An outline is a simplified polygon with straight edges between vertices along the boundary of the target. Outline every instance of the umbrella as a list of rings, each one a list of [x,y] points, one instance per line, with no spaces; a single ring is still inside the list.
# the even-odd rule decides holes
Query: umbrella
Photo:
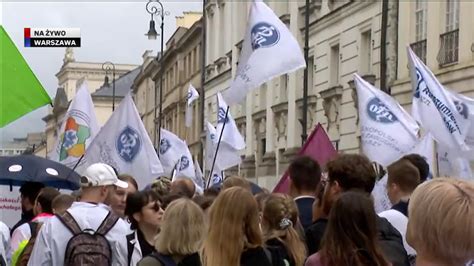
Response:
[[[80,187],[80,175],[71,169],[61,163],[57,162],[33,155],[18,155],[20,156],[4,157],[0,157],[0,185],[20,186],[26,182],[39,182],[52,187],[75,190]]]

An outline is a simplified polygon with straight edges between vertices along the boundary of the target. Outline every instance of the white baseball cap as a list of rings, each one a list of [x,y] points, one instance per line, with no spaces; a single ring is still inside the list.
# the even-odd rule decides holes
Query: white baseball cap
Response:
[[[89,166],[85,171],[81,179],[81,187],[92,187],[101,186],[114,185],[121,188],[128,188],[128,183],[124,181],[118,179],[117,175],[112,167],[106,164],[100,163],[96,163]]]

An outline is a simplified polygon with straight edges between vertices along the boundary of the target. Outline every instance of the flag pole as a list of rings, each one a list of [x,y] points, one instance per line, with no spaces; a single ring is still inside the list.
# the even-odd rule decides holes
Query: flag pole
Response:
[[[210,170],[208,181],[206,187],[208,189],[212,178],[213,169],[214,169],[217,156],[220,145],[225,127],[226,124],[229,111],[229,106],[227,106],[227,107],[223,124],[220,134],[216,149],[215,154],[213,160],[212,166]]]
[[[69,173],[66,178],[66,180],[68,179],[72,172],[74,172],[77,167],[84,157],[85,156],[85,152],[79,159],[73,168]]]

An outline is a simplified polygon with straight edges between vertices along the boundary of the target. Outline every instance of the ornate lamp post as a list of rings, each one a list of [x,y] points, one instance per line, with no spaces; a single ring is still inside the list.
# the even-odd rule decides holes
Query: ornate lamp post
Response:
[[[104,86],[109,86],[108,74],[111,70],[113,81],[112,79],[113,92],[113,96],[112,111],[114,111],[115,107],[115,66],[112,62],[108,61],[102,64],[102,71],[103,69],[106,73],[106,75],[104,81]]]

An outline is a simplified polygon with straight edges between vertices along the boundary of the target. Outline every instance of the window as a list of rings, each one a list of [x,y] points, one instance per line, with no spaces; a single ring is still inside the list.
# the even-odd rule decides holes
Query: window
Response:
[[[260,152],[259,154],[260,156],[260,161],[263,161],[263,158],[266,152],[266,138],[261,138],[260,143],[260,150],[259,148]]]
[[[339,84],[339,73],[340,61],[339,44],[338,44],[331,47],[330,60],[330,86],[337,85]]]
[[[280,102],[286,102],[287,100],[287,96],[288,92],[287,90],[288,78],[288,74],[287,74],[280,76],[280,91],[279,96]]]
[[[459,0],[446,0],[446,32],[440,35],[440,50],[438,56],[438,61],[441,66],[454,63],[458,61],[459,35]]]
[[[427,37],[427,4],[426,0],[416,0],[415,7],[415,21],[416,33],[415,35],[416,41],[421,41],[426,39]]]
[[[371,30],[362,33],[361,38],[360,62],[361,62],[360,68],[363,74],[371,74],[372,59],[371,55],[372,51],[372,47],[371,42],[372,42],[371,35]]]

